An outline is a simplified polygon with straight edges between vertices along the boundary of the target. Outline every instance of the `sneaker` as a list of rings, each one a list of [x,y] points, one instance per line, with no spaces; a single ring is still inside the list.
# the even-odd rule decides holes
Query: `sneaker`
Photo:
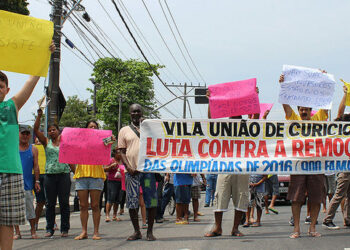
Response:
[[[205,204],[204,207],[209,207],[209,204]]]
[[[158,219],[156,219],[156,223],[163,223],[164,221],[164,219],[162,218]]]
[[[294,226],[294,220],[293,215],[289,221],[289,225],[291,226]]]
[[[335,230],[339,229],[339,227],[335,225],[332,221],[328,222],[323,222],[322,226],[324,226],[328,228],[328,229]]]
[[[305,219],[305,224],[311,224],[311,217],[309,216],[308,215]]]

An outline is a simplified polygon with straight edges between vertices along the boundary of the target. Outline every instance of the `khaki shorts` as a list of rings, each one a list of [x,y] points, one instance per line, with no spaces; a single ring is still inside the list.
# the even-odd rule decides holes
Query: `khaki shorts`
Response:
[[[305,202],[307,195],[309,201],[313,203],[321,203],[324,201],[326,193],[324,181],[326,180],[323,174],[317,175],[291,175],[290,180],[290,186],[289,184],[287,199],[296,202]]]
[[[235,175],[219,174],[217,180],[216,192],[217,206],[217,210],[214,212],[222,212],[227,211],[230,199],[232,197],[233,204],[235,209],[241,211],[246,212],[248,207],[249,201],[249,175]]]

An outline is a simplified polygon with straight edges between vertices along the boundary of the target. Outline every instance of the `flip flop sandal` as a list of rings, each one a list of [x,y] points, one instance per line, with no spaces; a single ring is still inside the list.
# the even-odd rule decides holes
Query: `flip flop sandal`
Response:
[[[294,232],[290,234],[289,237],[290,239],[294,239],[299,238],[301,237],[299,232]]]
[[[36,234],[32,234],[31,237],[33,239],[39,239],[40,237]]]
[[[95,240],[100,240],[103,239],[99,236],[93,236],[92,239]]]
[[[253,223],[252,223],[251,227],[260,227],[261,225],[261,223],[255,222]]]
[[[21,239],[21,235],[17,234],[13,236],[13,240],[16,240]]]
[[[239,237],[243,237],[245,235],[239,231],[238,231],[236,232],[231,233],[231,236]]]
[[[75,236],[74,240],[79,240],[88,239],[88,236],[87,235],[83,236],[80,235],[76,237]]]
[[[204,235],[204,237],[217,237],[222,235],[222,233],[219,233],[212,231],[209,232]]]
[[[308,236],[313,237],[321,237],[321,234],[317,232],[308,232]]]
[[[248,223],[244,223],[242,227],[250,227],[250,224]]]
[[[269,209],[270,211],[276,214],[280,213],[275,209],[271,208],[270,208]]]

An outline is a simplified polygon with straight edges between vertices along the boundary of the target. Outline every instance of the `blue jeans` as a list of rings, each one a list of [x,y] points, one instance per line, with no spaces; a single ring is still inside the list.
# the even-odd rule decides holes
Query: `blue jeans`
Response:
[[[216,189],[217,175],[215,174],[207,174],[206,177],[207,183],[206,192],[205,203],[206,205],[210,205],[210,203],[213,203],[214,198]]]
[[[166,183],[164,188],[162,197],[161,206],[161,211],[160,218],[163,218],[166,206],[167,206],[172,196],[175,200],[174,186],[173,184],[167,183]]]
[[[45,193],[47,201],[46,217],[47,223],[46,228],[47,232],[54,233],[55,214],[55,208],[58,197],[60,207],[61,219],[61,224],[60,231],[66,233],[70,230],[70,211],[69,200],[71,183],[70,174],[68,173],[63,173],[61,174],[46,174],[44,183],[45,187]]]

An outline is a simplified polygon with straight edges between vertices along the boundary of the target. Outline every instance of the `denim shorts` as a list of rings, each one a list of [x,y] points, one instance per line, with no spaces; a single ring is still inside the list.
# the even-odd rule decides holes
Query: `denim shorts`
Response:
[[[179,186],[175,186],[175,197],[176,203],[187,204],[189,204],[191,200],[191,185],[183,185]]]
[[[114,204],[119,204],[120,202],[120,193],[122,188],[121,185],[121,181],[112,180],[108,180],[107,183],[107,202],[111,204],[116,203]]]
[[[81,190],[98,190],[102,191],[104,187],[104,180],[101,178],[83,177],[81,178],[76,179],[75,185],[75,189],[76,191]]]

